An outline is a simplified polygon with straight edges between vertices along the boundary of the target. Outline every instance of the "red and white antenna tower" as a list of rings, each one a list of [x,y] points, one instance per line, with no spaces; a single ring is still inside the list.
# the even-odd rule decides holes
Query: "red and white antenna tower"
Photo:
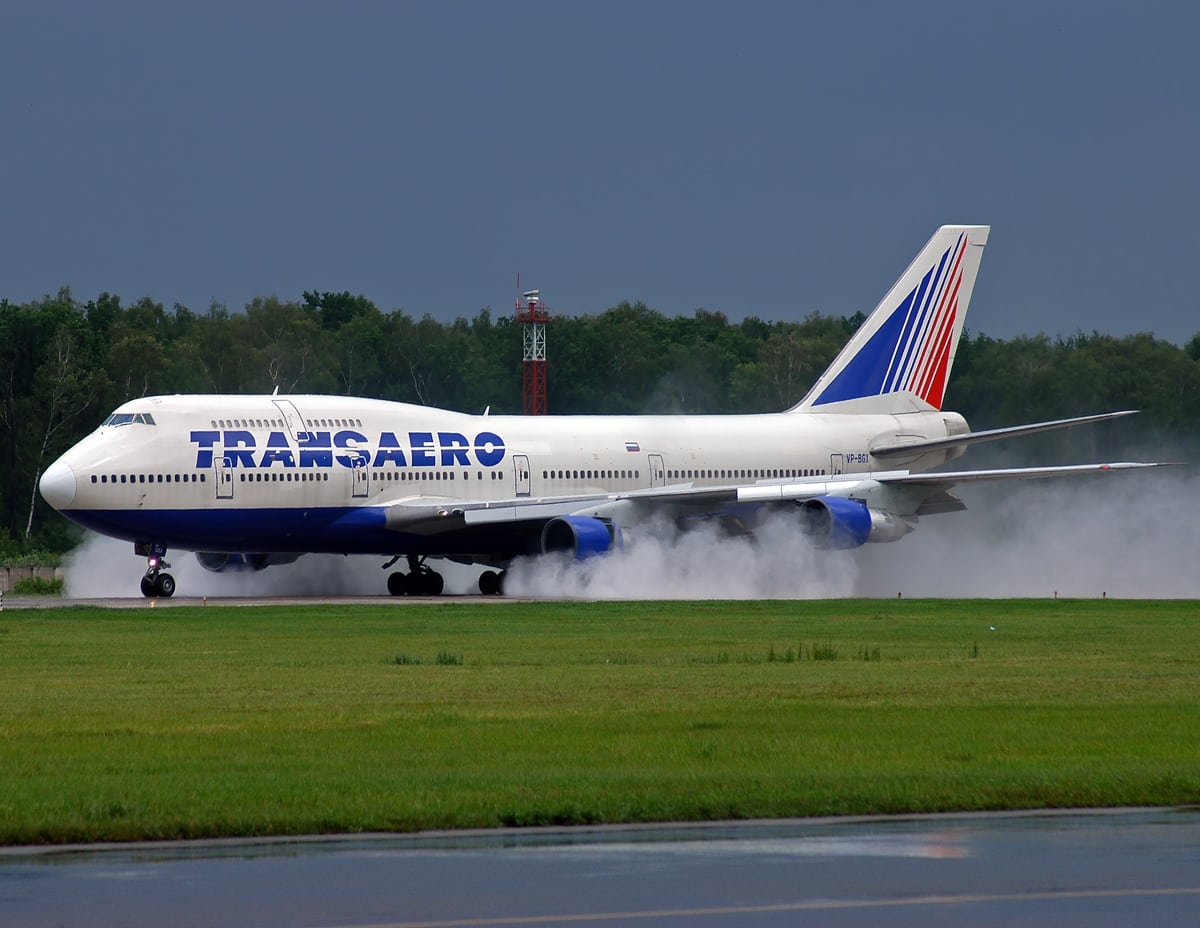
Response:
[[[540,290],[534,289],[521,293],[516,303],[516,319],[523,327],[524,354],[523,359],[523,411],[525,415],[545,415],[547,411],[547,373],[545,325],[551,321],[548,309],[540,297]],[[520,287],[518,275],[518,292]]]

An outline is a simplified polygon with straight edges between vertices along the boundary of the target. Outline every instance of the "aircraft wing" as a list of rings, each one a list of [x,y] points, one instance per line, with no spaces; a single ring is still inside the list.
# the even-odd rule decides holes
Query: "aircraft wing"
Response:
[[[890,490],[906,491],[906,497],[917,503],[960,484],[992,481],[1040,479],[1103,473],[1114,471],[1170,466],[1157,462],[1113,462],[1092,464],[988,469],[970,471],[912,472],[902,470],[860,474],[850,474],[798,482],[777,481],[734,488],[729,498],[741,502],[796,501],[824,496],[853,497]],[[907,514],[902,507],[897,514]],[[952,508],[965,508],[960,503]]]
[[[1113,462],[1093,464],[992,469],[969,471],[930,472],[881,475],[876,478],[885,484],[902,484],[943,488],[965,483],[1021,479],[1035,479],[1088,474],[1097,474],[1110,471],[1152,468],[1174,465],[1166,462]]]
[[[1095,464],[916,473],[903,470],[724,486],[699,488],[685,484],[620,493],[603,493],[553,497],[517,497],[480,502],[417,496],[370,508],[383,513],[387,529],[422,535],[434,535],[478,525],[517,522],[539,522],[570,515],[590,515],[603,518],[634,511],[644,514],[658,510],[669,516],[720,512],[723,507],[740,504],[765,504],[800,501],[829,496],[848,498],[890,489],[905,490],[904,498],[912,502],[912,514],[919,512],[920,503],[940,494],[953,501],[944,491],[959,484],[987,481],[1038,479],[1157,467],[1162,463],[1118,462]],[[957,505],[943,506],[937,511],[965,508],[955,499]]]

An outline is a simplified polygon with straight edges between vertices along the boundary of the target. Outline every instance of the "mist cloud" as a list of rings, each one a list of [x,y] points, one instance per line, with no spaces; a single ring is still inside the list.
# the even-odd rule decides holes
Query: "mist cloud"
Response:
[[[1144,473],[1110,473],[1087,478],[993,484],[958,490],[969,511],[924,519],[912,534],[893,545],[868,545],[854,553],[860,572],[857,596],[991,597],[1065,597],[1200,598],[1200,574],[1195,563],[1200,552],[1200,482],[1181,469]]]
[[[668,525],[652,524],[630,532],[622,550],[577,564],[555,556],[518,560],[508,572],[508,595],[600,599],[663,599],[893,597],[1049,597],[1200,598],[1200,482],[1181,469],[1153,473],[1113,473],[1092,478],[993,484],[959,489],[969,511],[924,518],[914,532],[896,543],[870,544],[852,552],[813,551],[787,513],[772,518],[752,538],[727,538],[712,527],[681,534]],[[189,552],[168,552],[180,596],[385,595],[387,571],[381,570],[383,557],[307,555],[294,564],[273,566],[261,572],[213,573],[202,569]],[[133,555],[131,544],[93,535],[68,558],[66,593],[73,597],[136,597],[145,561]],[[448,594],[475,593],[478,570],[431,559],[430,564],[445,576]]]

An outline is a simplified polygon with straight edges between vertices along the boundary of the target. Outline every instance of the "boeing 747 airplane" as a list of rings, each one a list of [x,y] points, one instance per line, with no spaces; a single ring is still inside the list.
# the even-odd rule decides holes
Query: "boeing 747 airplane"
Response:
[[[1126,463],[933,472],[972,444],[1129,415],[1130,410],[972,433],[963,417],[941,406],[989,230],[988,225],[940,227],[801,402],[776,414],[701,416],[481,416],[381,400],[315,395],[184,395],[145,397],[125,403],[47,469],[39,485],[48,504],[88,529],[129,541],[149,565],[140,584],[143,595],[170,597],[177,587],[164,558],[170,548],[192,551],[207,569],[263,568],[311,553],[371,554],[406,563],[407,571],[389,573],[390,594],[440,595],[444,584],[429,559],[481,565],[480,592],[501,593],[505,568],[516,558],[561,551],[580,561],[622,545],[622,530],[651,518],[672,518],[682,527],[709,519],[737,534],[751,532],[770,512],[789,512],[816,546],[846,548],[901,539],[924,517],[966,508],[950,489],[969,482],[1029,479],[1158,466]]]

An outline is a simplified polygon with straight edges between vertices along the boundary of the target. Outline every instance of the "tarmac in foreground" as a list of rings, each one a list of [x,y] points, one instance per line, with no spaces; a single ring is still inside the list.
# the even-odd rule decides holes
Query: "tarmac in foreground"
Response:
[[[573,829],[522,829],[366,837],[194,842],[0,850],[0,926],[164,926],[360,928],[539,925],[738,926],[964,925],[1054,926],[1195,926],[1200,912],[1200,808],[798,820],[663,826],[609,826]]]

